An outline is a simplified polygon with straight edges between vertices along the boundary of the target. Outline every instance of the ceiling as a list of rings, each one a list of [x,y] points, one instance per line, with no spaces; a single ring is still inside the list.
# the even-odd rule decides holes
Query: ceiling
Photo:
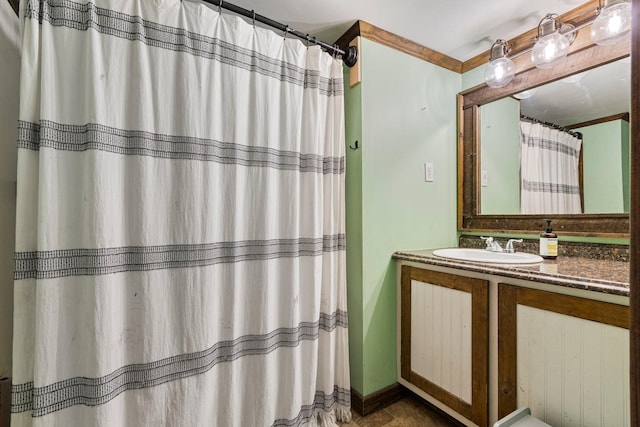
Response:
[[[378,0],[229,0],[234,4],[270,18],[329,43],[333,43],[351,27],[355,21],[361,20],[417,43],[462,62],[466,61],[488,50],[496,39],[511,39],[536,27],[541,19],[548,13],[563,14],[587,2],[586,0]],[[561,125],[574,124],[629,111],[630,99],[630,62],[627,60],[604,68],[591,70],[583,79],[576,82],[559,81],[539,88],[535,96],[522,101],[522,113]]]
[[[462,62],[466,61],[488,50],[496,39],[511,39],[535,27],[547,13],[563,14],[587,2],[587,0],[401,0],[397,1],[377,0],[233,0],[229,2],[277,21],[303,33],[307,33],[327,43],[333,43],[359,19],[375,26],[405,38]],[[7,0],[13,7],[19,0]]]
[[[463,62],[489,49],[496,38],[509,39],[536,27],[541,18],[548,13],[562,14],[583,4],[586,0],[369,0],[231,0],[232,3],[270,18],[329,43],[334,43],[356,20],[362,20]]]
[[[541,18],[548,13],[562,14],[584,4],[586,0],[404,0],[392,2],[388,0],[230,0],[231,3],[270,18],[329,43],[333,43],[349,29],[358,19],[408,39],[462,62],[466,61],[490,49],[492,43],[498,38],[511,39],[537,26]],[[535,96],[522,100],[522,113],[562,125],[582,122],[630,110],[630,63],[628,59],[599,70],[593,70],[581,80],[574,82],[559,81],[539,88]]]

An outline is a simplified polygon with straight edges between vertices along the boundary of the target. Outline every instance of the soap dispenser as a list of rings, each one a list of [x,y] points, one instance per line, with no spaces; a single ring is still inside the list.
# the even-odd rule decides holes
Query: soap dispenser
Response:
[[[539,253],[542,258],[549,259],[556,259],[558,254],[558,242],[557,235],[552,231],[551,224],[551,219],[546,219],[547,224],[546,228],[544,232],[540,233]]]

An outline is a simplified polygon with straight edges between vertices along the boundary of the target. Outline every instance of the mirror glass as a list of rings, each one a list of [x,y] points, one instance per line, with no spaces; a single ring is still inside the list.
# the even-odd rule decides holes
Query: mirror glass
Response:
[[[580,132],[582,139],[580,149],[579,186],[581,204],[580,211],[587,214],[629,213],[629,120],[631,85],[630,77],[631,65],[629,57],[544,85],[482,105],[479,109],[480,151],[480,213],[484,215],[508,215],[521,213],[521,169],[520,164],[521,116],[527,122],[538,122],[561,131]],[[551,213],[542,209],[534,213]]]

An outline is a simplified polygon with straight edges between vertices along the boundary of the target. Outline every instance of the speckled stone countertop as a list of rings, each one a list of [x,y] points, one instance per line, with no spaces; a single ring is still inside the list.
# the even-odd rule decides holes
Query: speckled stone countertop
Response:
[[[492,264],[471,262],[448,259],[437,257],[432,254],[433,250],[413,250],[395,252],[392,258],[470,271],[562,286],[625,296],[629,296],[629,263],[622,261],[593,259],[578,257],[559,257],[555,260],[547,260],[539,264],[523,264],[519,265],[507,264]]]

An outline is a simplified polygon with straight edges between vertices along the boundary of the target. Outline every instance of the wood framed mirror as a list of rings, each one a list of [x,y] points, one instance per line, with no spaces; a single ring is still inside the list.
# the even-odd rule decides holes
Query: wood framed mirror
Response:
[[[481,110],[482,106],[507,98],[520,102],[514,95],[533,89],[539,89],[551,83],[583,74],[587,71],[622,60],[626,62],[630,73],[630,53],[630,43],[622,43],[612,46],[599,46],[591,43],[588,24],[578,32],[569,55],[563,62],[550,69],[537,69],[531,64],[528,54],[521,54],[514,59],[517,73],[512,82],[501,88],[493,88],[483,85],[461,92],[458,97],[458,229],[462,232],[506,233],[515,234],[537,234],[543,229],[546,218],[552,219],[554,230],[563,235],[624,238],[629,238],[628,171],[626,180],[627,208],[591,212],[583,208],[585,213],[567,214],[521,214],[519,210],[496,213],[491,209],[482,209],[482,184],[486,185],[487,175],[482,169],[481,141],[482,137]],[[626,119],[628,127],[628,109],[603,120]],[[583,22],[592,18],[582,15]],[[517,188],[521,184],[516,173]],[[628,96],[631,91],[631,84],[629,80]],[[527,48],[519,47],[526,52]]]

